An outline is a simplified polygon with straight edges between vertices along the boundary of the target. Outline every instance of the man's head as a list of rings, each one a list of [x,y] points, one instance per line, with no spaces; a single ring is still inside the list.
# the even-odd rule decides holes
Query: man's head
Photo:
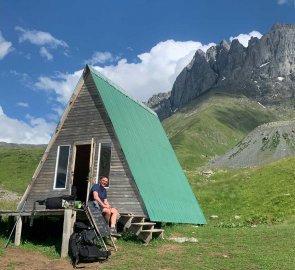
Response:
[[[107,187],[109,182],[109,180],[107,176],[101,176],[99,182],[100,186],[105,187]]]

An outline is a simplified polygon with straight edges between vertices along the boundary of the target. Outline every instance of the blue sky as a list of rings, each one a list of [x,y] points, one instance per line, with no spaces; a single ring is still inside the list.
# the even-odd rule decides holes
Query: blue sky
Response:
[[[185,0],[179,1],[169,0],[62,0],[34,0],[22,1],[0,0],[0,141],[20,143],[47,143],[65,107],[86,63],[91,64],[138,100],[145,101],[155,93],[170,91],[176,76],[189,63],[197,49],[207,50],[211,46],[225,39],[226,41],[237,37],[245,47],[251,35],[259,37],[268,32],[274,23],[295,23],[295,1],[285,0],[202,0]]]

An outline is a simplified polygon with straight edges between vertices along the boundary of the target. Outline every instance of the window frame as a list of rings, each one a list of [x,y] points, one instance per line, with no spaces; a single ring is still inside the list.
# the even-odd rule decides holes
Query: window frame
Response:
[[[110,181],[111,165],[112,155],[112,151],[113,147],[112,142],[99,142],[98,145],[98,149],[97,166],[96,178],[96,182],[97,184],[99,180],[100,168],[100,163],[101,155],[102,145],[108,145],[110,148],[110,153],[109,168],[109,172],[108,179],[109,177],[109,182],[107,187],[104,188],[108,189],[110,186]]]
[[[53,190],[62,190],[66,189],[68,180],[68,173],[69,163],[70,157],[71,145],[59,145],[57,151],[56,159],[55,172],[53,187]],[[56,187],[57,181],[58,170],[60,157],[60,148],[62,147],[68,147],[68,155],[67,160],[66,175],[65,180],[64,187]]]

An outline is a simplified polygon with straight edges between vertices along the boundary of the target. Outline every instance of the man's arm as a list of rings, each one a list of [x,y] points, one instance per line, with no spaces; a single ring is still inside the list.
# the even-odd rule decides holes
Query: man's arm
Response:
[[[106,206],[106,208],[111,208],[111,207],[107,199],[106,200],[105,198],[104,203]]]
[[[95,201],[97,201],[100,206],[104,208],[109,208],[109,205],[106,199],[103,201],[102,201],[98,195],[98,192],[97,191],[93,191],[93,196]]]

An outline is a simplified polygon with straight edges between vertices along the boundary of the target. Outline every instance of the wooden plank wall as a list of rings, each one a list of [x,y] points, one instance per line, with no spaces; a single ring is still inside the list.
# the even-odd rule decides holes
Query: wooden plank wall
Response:
[[[92,78],[88,75],[76,100],[66,118],[63,124],[59,134],[52,146],[44,163],[29,193],[25,210],[31,211],[35,201],[64,194],[70,194],[72,180],[71,175],[71,168],[73,148],[75,143],[91,143],[91,138],[94,138],[96,143],[95,158],[95,174],[96,176],[98,153],[98,144],[112,142],[112,154],[110,178],[110,186],[108,193],[110,203],[121,212],[128,212],[140,215],[147,215],[142,200],[132,176],[125,158],[115,134],[111,123]],[[71,145],[68,173],[67,190],[53,190],[57,151],[59,145]]]

